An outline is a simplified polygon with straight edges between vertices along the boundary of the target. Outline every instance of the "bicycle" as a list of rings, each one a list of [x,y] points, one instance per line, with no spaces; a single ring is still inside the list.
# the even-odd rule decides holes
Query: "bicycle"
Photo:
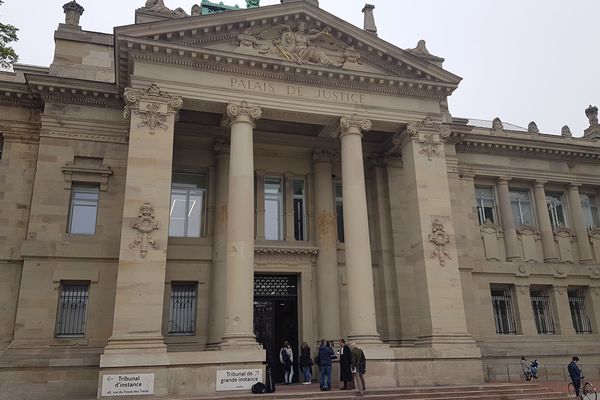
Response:
[[[584,381],[584,377],[581,377],[581,382],[580,393],[579,398],[583,400],[597,400],[597,393],[596,389],[590,381]],[[575,388],[572,382],[568,386],[568,391],[569,395],[575,397]]]

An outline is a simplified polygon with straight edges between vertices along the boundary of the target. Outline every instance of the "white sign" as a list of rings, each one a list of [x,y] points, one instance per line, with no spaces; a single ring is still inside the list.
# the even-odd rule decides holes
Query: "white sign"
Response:
[[[102,385],[102,396],[119,396],[142,395],[150,395],[154,394],[154,380],[155,374],[125,374],[121,375],[104,375]]]
[[[242,370],[218,370],[216,377],[216,391],[239,390],[249,390],[255,383],[262,382],[263,370],[261,369],[244,369]]]

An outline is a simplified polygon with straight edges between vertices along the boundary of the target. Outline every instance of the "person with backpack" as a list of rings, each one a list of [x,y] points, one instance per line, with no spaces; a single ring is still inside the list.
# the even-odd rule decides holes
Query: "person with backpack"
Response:
[[[294,371],[293,370],[293,352],[290,345],[288,341],[285,341],[283,346],[280,351],[279,356],[280,361],[283,367],[284,377],[284,383],[287,385],[291,383],[293,378]]]

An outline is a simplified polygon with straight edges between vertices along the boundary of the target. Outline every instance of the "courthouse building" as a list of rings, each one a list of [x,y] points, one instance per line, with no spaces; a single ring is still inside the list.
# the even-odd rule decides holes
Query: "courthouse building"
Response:
[[[0,77],[0,399],[103,397],[102,384],[118,373],[151,375],[154,396],[206,394],[220,389],[216,377],[221,371],[263,368],[267,359],[276,366],[280,344],[290,340],[297,360],[299,343],[346,337],[366,350],[369,387],[471,383],[506,378],[507,363],[517,362],[521,355],[540,358],[552,379],[575,352],[586,363],[600,363],[600,219],[598,203],[600,184],[600,130],[596,106],[585,109],[590,125],[584,132],[540,132],[533,121],[526,129],[500,121],[472,120],[451,115],[447,101],[462,79],[443,68],[443,58],[430,54],[423,40],[411,49],[397,48],[377,35],[372,5],[364,5],[364,29],[355,27],[320,8],[317,0],[281,0],[282,4],[260,7],[252,0],[245,9],[203,2],[189,11],[168,9],[161,0],[149,0],[135,12],[135,24],[115,28],[112,35],[87,31],[79,23],[84,9],[74,1],[64,5],[65,20],[56,31],[54,60],[49,67],[19,65]]]

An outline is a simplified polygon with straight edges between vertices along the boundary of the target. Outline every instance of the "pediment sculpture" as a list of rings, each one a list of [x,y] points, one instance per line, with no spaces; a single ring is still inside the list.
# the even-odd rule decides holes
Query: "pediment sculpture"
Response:
[[[348,63],[360,63],[360,53],[351,47],[345,48],[340,47],[329,33],[330,29],[326,26],[323,30],[309,29],[304,21],[300,21],[296,26],[283,25],[275,26],[263,32],[253,32],[249,29],[244,29],[237,37],[237,51],[248,54],[265,55],[272,55],[285,60],[299,64],[318,65],[334,67],[341,67]]]

